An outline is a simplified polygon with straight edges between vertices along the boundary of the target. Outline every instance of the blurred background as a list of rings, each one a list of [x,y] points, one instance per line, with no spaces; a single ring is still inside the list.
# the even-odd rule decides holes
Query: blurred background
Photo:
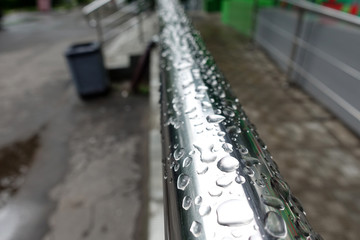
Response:
[[[154,171],[151,162],[160,164],[161,156],[158,95],[159,77],[159,51],[155,45],[159,27],[155,1],[87,0],[0,0],[1,32],[0,37],[0,240],[110,239],[163,239],[162,220],[161,167]],[[360,38],[360,0],[348,0],[285,1],[280,0],[190,0],[181,2],[231,86],[273,156],[292,191],[300,200],[314,229],[326,239],[359,239],[360,207],[360,54],[358,46]]]

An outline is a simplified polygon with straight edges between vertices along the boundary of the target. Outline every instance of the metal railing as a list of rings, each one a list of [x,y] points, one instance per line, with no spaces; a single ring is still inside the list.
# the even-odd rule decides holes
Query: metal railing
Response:
[[[353,50],[349,50],[352,43],[354,49],[357,49],[357,43],[354,39],[360,39],[360,18],[352,15],[319,5],[302,0],[278,0],[294,7],[282,12],[278,11],[271,16],[280,16],[288,24],[276,24],[268,19],[261,19],[261,14],[258,15],[257,28],[263,29],[267,29],[267,34],[282,41],[282,46],[268,40],[268,36],[260,35],[257,29],[256,42],[266,49],[280,64],[286,66],[286,72],[288,83],[298,83],[302,86],[325,105],[356,132],[360,135],[360,111],[356,95],[358,95],[357,90],[360,86],[360,69],[356,63],[359,60]],[[349,38],[339,40],[340,36],[331,32],[330,28],[338,32],[346,33]],[[345,49],[347,54],[339,54],[339,48]],[[326,38],[322,35],[325,30],[328,38]],[[318,41],[319,36],[322,36],[323,42]],[[323,47],[324,43],[328,43],[327,47]],[[287,44],[289,44],[290,48],[288,53]],[[288,28],[293,25],[293,29]],[[268,9],[272,11],[277,9]]]
[[[360,28],[360,18],[358,17],[329,8],[305,1],[293,0],[279,0],[282,2],[290,4],[296,7],[298,14],[296,27],[294,37],[292,43],[292,47],[291,54],[288,65],[287,75],[290,82],[293,70],[294,71],[295,58],[297,53],[298,47],[310,48],[310,46],[300,39],[302,28],[304,21],[304,13],[308,12],[324,16],[338,20],[355,26]],[[319,52],[319,56],[326,60],[333,65],[337,66],[346,73],[351,74],[355,71],[350,69],[337,61],[333,58],[329,58],[328,54]],[[360,75],[357,71],[356,78],[360,79]]]
[[[181,7],[176,0],[158,0],[161,31],[159,41],[161,52],[160,66],[161,70],[161,119],[162,129],[164,196],[165,210],[165,238],[170,240],[197,239],[235,239],[240,237],[244,239],[322,239],[314,232],[306,219],[304,210],[299,201],[291,192],[290,188],[282,177],[266,146],[259,136],[254,125],[249,121],[238,100],[231,92],[230,86],[222,75],[204,44],[199,34],[192,26]]]
[[[104,43],[109,40],[121,33],[118,29],[114,29],[120,25],[127,25],[122,31],[134,26],[138,24],[139,30],[139,36],[141,40],[143,37],[142,16],[142,12],[149,8],[149,5],[142,1],[135,1],[130,4],[125,3],[124,1],[108,0],[95,0],[83,8],[82,11],[90,27],[96,28],[99,43]]]

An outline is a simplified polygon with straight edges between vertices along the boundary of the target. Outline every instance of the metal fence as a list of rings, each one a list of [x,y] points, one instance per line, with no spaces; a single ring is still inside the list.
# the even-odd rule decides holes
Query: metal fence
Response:
[[[319,235],[313,231],[306,218],[304,210],[299,201],[292,193],[288,185],[280,174],[278,168],[265,144],[260,138],[254,125],[249,121],[238,100],[231,92],[231,87],[227,82],[207,50],[199,34],[193,27],[176,0],[158,0],[158,9],[160,18],[161,76],[161,114],[163,157],[162,161],[163,167],[165,214],[165,238],[170,240],[195,239],[322,239]]]
[[[360,79],[360,59],[357,45],[360,40],[360,18],[355,16],[305,1],[285,0],[279,0],[293,7],[284,9],[278,8],[263,9],[258,12],[255,38],[257,43],[267,50],[287,73],[289,82],[296,82],[325,105],[356,132],[360,135],[360,103],[359,99]]]
[[[83,8],[83,13],[90,27],[96,28],[99,43],[105,43],[109,40],[119,35],[123,31],[134,26],[138,26],[139,30],[139,38],[143,39],[142,13],[150,7],[148,2],[140,1],[134,1],[129,4],[123,1],[109,0],[95,0]],[[120,24],[122,27],[120,30],[117,28]]]

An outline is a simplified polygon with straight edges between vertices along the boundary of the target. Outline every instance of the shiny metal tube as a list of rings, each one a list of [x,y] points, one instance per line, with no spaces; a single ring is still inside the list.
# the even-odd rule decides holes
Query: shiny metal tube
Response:
[[[194,29],[176,0],[159,0],[158,4],[161,29],[159,43],[161,50],[161,113],[163,156],[164,197],[165,207],[165,237],[170,240],[211,239],[322,239],[312,229],[305,217],[305,213],[299,201],[291,192],[288,185],[282,177],[266,146],[259,137],[254,125],[250,123],[238,100],[231,92],[231,88],[215,64],[199,35]]]

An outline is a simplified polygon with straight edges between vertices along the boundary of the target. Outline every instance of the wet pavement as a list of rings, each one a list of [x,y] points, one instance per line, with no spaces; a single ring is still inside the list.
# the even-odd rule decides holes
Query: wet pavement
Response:
[[[265,54],[247,39],[242,36],[232,29],[221,24],[219,15],[191,14],[195,26],[200,32],[209,50],[223,73],[230,83],[233,91],[239,99],[251,121],[255,124],[261,137],[267,145],[279,167],[282,174],[290,185],[292,191],[301,201],[304,206],[308,218],[315,230],[328,240],[342,239],[353,240],[359,239],[360,231],[358,226],[360,221],[360,153],[359,149],[360,141],[349,129],[323,107],[299,88],[287,86],[285,76]]]
[[[69,74],[63,54],[71,43],[96,40],[95,32],[87,26],[79,10],[69,12],[37,13],[24,13],[13,17],[5,23],[5,31],[0,32],[0,112],[0,142],[1,184],[9,187],[0,196],[5,196],[3,205],[0,209],[0,240],[109,239],[142,239],[146,231],[144,222],[146,213],[147,173],[148,95],[132,95],[127,93],[127,84],[120,83],[113,85],[113,90],[108,96],[83,102],[77,96]],[[18,162],[14,171],[9,163],[10,158],[12,164]],[[9,164],[5,170],[3,161]],[[16,185],[10,185],[16,180]]]

